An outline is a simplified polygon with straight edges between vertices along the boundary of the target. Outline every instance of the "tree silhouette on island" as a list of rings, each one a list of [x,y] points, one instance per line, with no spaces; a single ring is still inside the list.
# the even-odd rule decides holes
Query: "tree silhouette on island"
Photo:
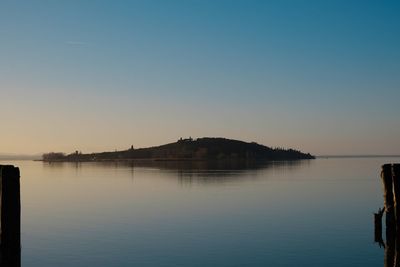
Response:
[[[121,160],[258,160],[287,160],[314,159],[315,157],[308,153],[304,153],[294,149],[272,148],[252,142],[247,142],[223,138],[217,138],[206,137],[193,140],[192,138],[184,139],[181,138],[176,142],[154,147],[134,149],[133,145],[128,150],[85,154],[78,151],[67,155],[63,153],[54,153],[54,152],[43,154],[42,161],[98,161]]]

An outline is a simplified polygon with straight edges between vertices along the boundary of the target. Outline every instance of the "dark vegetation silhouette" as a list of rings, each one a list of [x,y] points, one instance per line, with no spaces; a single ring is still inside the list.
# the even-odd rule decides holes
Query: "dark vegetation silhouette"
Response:
[[[180,138],[177,142],[159,146],[146,148],[134,149],[133,146],[126,150],[120,151],[83,154],[77,151],[74,153],[66,155],[62,153],[48,153],[43,155],[43,161],[95,161],[118,160],[135,160],[140,159],[163,160],[228,160],[247,159],[284,160],[313,159],[316,158],[310,154],[303,153],[299,151],[291,149],[276,148],[272,148],[252,142],[251,143],[223,138],[212,138],[206,137],[204,138],[199,138],[195,140],[191,138],[185,139]]]
[[[51,153],[46,153],[42,155],[42,159],[45,161],[59,160],[63,160],[64,159],[66,155],[64,153],[60,153],[50,152]]]

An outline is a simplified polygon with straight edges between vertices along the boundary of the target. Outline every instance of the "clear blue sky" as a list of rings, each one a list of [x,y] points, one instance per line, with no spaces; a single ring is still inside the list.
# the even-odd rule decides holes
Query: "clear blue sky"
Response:
[[[237,1],[233,0],[129,1],[0,1],[0,87],[1,93],[0,116],[1,122],[0,153],[33,153],[51,151],[71,152],[77,149],[84,152],[122,149],[130,146],[141,147],[171,142],[181,137],[220,136],[257,142],[272,146],[292,147],[316,154],[400,154],[400,1]]]

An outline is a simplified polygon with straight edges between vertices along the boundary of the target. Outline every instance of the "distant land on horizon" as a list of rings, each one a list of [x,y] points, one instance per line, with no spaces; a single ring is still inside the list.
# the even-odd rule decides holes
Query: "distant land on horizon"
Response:
[[[30,155],[19,154],[15,154],[3,153],[5,154],[0,154],[0,160],[36,160],[41,158],[41,156],[40,154]]]
[[[396,157],[400,157],[400,153],[399,155],[391,154],[393,155],[375,154],[363,154],[365,155],[360,154],[357,154],[353,155],[317,155],[316,158],[383,158]]]
[[[58,153],[52,152],[43,154],[42,160],[47,162],[56,161],[97,161],[120,160],[228,160],[251,160],[255,159],[266,160],[288,160],[311,159],[315,159],[315,156],[292,149],[272,148],[253,142],[247,142],[223,138],[217,138],[205,137],[196,139],[189,138],[187,139],[180,139],[176,142],[163,145],[146,148],[135,149],[133,146],[129,149],[121,151],[107,152],[84,154],[77,151],[71,154]]]

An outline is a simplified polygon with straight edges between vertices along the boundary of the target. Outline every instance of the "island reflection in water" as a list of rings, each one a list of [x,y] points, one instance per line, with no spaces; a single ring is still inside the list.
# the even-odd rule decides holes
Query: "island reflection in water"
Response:
[[[389,159],[321,159],[305,161],[240,164],[199,162],[133,162],[70,163],[14,162],[22,171],[21,185],[22,209],[22,266],[266,266],[295,266],[302,264],[309,266],[382,266],[383,250],[377,250],[371,239],[375,229],[371,223],[372,207],[379,207],[382,202],[381,182],[379,176],[380,165]]]
[[[74,168],[78,170],[84,166],[95,166],[101,168],[130,169],[133,176],[135,168],[139,170],[158,170],[164,173],[169,174],[168,177],[173,177],[183,184],[194,182],[205,183],[221,183],[243,179],[247,179],[250,177],[256,178],[261,172],[264,173],[270,169],[293,170],[298,167],[305,164],[310,164],[310,160],[275,161],[259,160],[253,160],[249,161],[243,160],[226,160],[190,161],[146,160],[137,160],[133,161],[110,161],[88,162],[43,162],[44,168]]]

